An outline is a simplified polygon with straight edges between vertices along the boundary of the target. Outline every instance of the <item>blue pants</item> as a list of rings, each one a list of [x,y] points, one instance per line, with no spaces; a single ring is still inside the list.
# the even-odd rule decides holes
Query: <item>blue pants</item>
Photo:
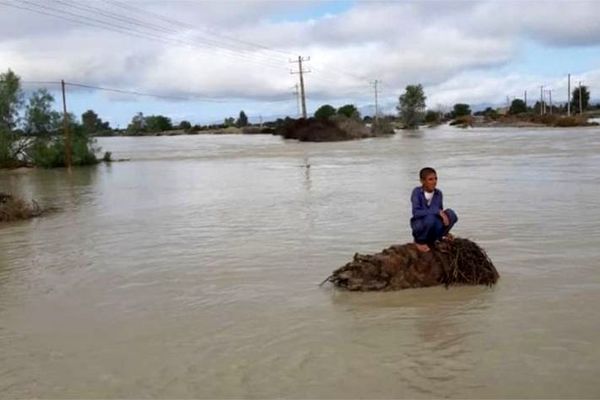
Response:
[[[411,219],[411,226],[414,239],[416,243],[423,244],[432,244],[436,241],[447,235],[458,220],[456,213],[450,209],[444,210],[450,221],[449,226],[444,226],[442,219],[439,215],[428,215],[424,217]]]

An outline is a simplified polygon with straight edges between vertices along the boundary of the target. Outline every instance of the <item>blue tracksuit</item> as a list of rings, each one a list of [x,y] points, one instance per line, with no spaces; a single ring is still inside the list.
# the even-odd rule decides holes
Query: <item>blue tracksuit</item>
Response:
[[[430,205],[427,205],[427,201],[425,197],[423,188],[420,186],[414,189],[411,196],[412,210],[412,217],[410,222],[414,239],[416,243],[425,244],[431,244],[448,234],[453,225],[457,222],[458,218],[454,211],[450,209],[444,210],[450,221],[449,226],[444,226],[439,213],[443,208],[443,196],[441,190],[435,189]]]

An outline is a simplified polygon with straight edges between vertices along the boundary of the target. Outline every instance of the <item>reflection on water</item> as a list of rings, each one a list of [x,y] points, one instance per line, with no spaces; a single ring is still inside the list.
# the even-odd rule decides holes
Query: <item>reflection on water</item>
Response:
[[[599,199],[600,136],[597,129],[545,130],[456,129],[441,127],[412,134],[401,132],[393,137],[341,143],[297,143],[270,136],[197,136],[100,139],[100,144],[117,158],[128,158],[132,161],[75,170],[70,176],[63,170],[0,171],[0,191],[11,191],[61,210],[44,218],[0,227],[0,391],[8,397],[162,397],[293,397],[316,398],[480,397],[597,397],[600,390],[597,380],[600,348],[596,334],[600,321],[595,305],[599,299],[600,278],[595,270],[600,253],[597,214]],[[497,287],[432,288],[389,293],[345,293],[317,286],[333,269],[347,262],[355,252],[374,252],[409,239],[409,191],[418,184],[417,171],[426,164],[437,168],[446,205],[459,210],[462,218],[455,233],[475,239],[488,250],[502,276]]]

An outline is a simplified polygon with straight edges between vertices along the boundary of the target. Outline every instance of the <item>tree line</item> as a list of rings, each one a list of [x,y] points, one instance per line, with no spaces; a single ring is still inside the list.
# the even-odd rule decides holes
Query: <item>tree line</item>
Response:
[[[538,101],[531,107],[527,105],[523,99],[514,99],[506,109],[495,109],[489,106],[484,110],[473,113],[469,104],[457,102],[449,112],[426,110],[426,97],[422,85],[407,85],[404,93],[400,96],[397,108],[400,118],[405,128],[414,129],[423,123],[434,124],[452,120],[459,120],[473,116],[481,116],[491,119],[498,119],[502,113],[510,116],[531,115],[538,115],[544,112],[548,114],[567,114],[567,103],[559,105],[550,105],[545,102]],[[590,93],[586,86],[581,86],[581,88],[577,87],[571,92],[570,107],[572,115],[582,113],[592,108],[589,103]],[[600,110],[600,103],[593,108]]]
[[[65,166],[67,158],[65,140],[62,134],[64,125],[71,131],[71,155],[72,165],[87,165],[99,162],[95,155],[100,149],[95,146],[95,141],[88,133],[84,125],[77,122],[77,118],[72,114],[63,115],[53,108],[55,99],[46,89],[35,90],[26,100],[21,87],[20,77],[10,70],[0,74],[0,168],[5,168],[34,165],[45,167],[54,167]],[[110,158],[108,152],[105,157]]]

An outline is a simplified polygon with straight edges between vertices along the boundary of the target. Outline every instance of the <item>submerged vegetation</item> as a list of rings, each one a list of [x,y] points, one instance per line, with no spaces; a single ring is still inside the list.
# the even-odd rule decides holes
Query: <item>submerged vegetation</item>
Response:
[[[6,73],[0,73],[0,168],[12,168],[24,166],[38,166],[46,168],[62,167],[66,165],[66,159],[67,155],[63,131],[67,127],[71,135],[71,153],[72,165],[87,165],[99,163],[96,154],[100,149],[95,146],[95,141],[89,129],[91,123],[88,115],[84,114],[84,124],[79,124],[73,114],[62,115],[53,109],[54,97],[44,89],[39,89],[32,94],[25,105],[24,98],[20,85],[20,78],[9,69]],[[99,127],[104,126],[100,120]]]
[[[27,219],[41,215],[43,211],[35,201],[29,203],[22,199],[6,193],[0,193],[0,222],[8,222]]]

